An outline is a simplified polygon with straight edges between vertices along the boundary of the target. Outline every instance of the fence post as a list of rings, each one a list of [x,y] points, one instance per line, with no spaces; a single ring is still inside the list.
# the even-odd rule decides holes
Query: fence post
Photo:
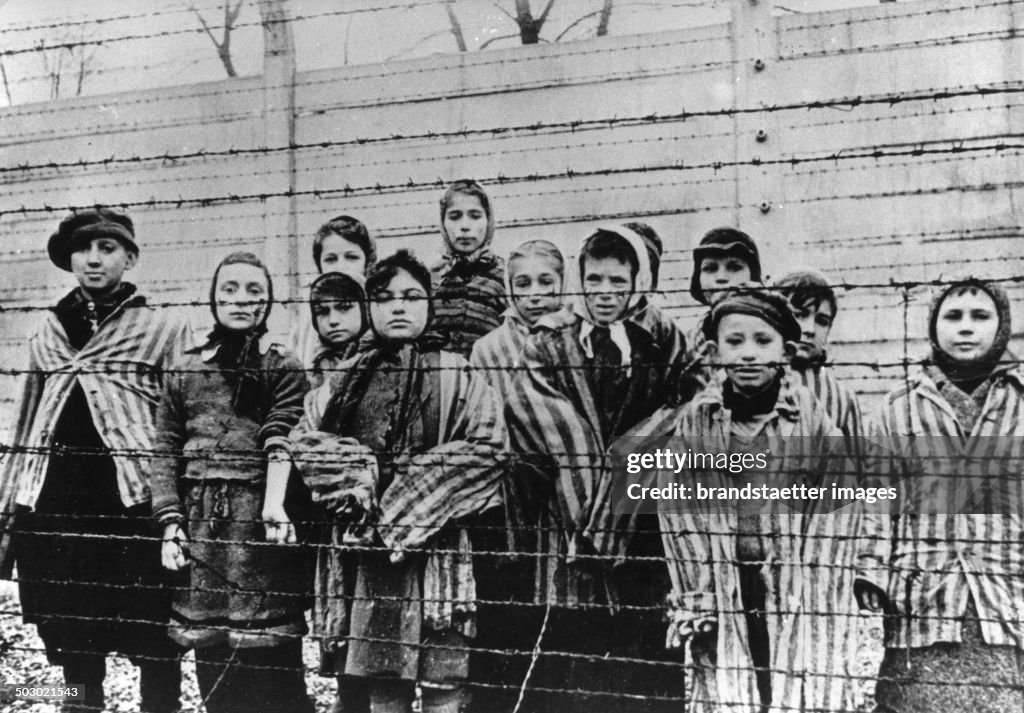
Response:
[[[293,33],[284,0],[258,0],[264,39],[263,102],[263,146],[270,147],[293,146],[295,138],[295,83],[296,65]],[[262,161],[267,177],[283,177],[266,183],[267,193],[284,194],[268,198],[263,202],[264,257],[271,272],[275,277],[275,299],[280,300],[298,299],[299,292],[296,199],[296,159],[294,149],[267,154]],[[277,341],[284,341],[291,322],[289,317],[298,311],[299,305],[287,303],[288,309],[279,309],[272,312],[270,330]]]
[[[784,240],[785,236],[772,235],[771,226],[780,222],[775,216],[780,209],[778,187],[772,180],[771,171],[766,166],[750,165],[750,161],[763,160],[775,157],[781,144],[776,116],[773,112],[749,111],[772,104],[770,89],[775,78],[778,54],[775,21],[771,14],[771,3],[767,0],[731,0],[731,30],[734,88],[734,153],[736,172],[734,220],[739,228],[751,233],[762,247],[763,253],[779,254],[768,248],[786,249],[786,245],[772,245],[777,238]]]

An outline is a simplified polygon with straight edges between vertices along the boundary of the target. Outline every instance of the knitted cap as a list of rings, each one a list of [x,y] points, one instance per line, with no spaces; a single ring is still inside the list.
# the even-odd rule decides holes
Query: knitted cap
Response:
[[[784,341],[798,341],[802,332],[785,299],[780,296],[761,289],[745,287],[733,290],[713,306],[703,323],[703,331],[706,338],[711,341],[716,340],[718,325],[725,316],[731,314],[745,314],[761,319],[773,327],[782,337]]]
[[[705,234],[697,248],[693,250],[693,272],[691,280],[690,293],[695,300],[703,304],[709,303],[700,286],[701,263],[704,257],[711,255],[716,256],[731,255],[739,257],[745,261],[750,268],[750,281],[757,282],[762,281],[759,253],[756,243],[749,235],[736,229],[725,227],[714,229]]]
[[[71,272],[71,254],[83,244],[100,237],[108,237],[118,239],[128,251],[138,254],[139,248],[135,241],[134,226],[129,216],[109,208],[99,206],[89,209],[75,210],[62,220],[57,230],[49,239],[47,248],[49,256],[54,265],[67,272]]]
[[[934,357],[941,353],[937,337],[937,322],[941,305],[948,296],[966,288],[974,288],[990,296],[996,307],[999,323],[993,344],[988,351],[979,361],[989,361],[999,358],[1008,345],[1012,331],[1010,301],[1006,292],[999,283],[983,281],[975,278],[968,278],[945,286],[934,294],[929,310],[928,334]]]

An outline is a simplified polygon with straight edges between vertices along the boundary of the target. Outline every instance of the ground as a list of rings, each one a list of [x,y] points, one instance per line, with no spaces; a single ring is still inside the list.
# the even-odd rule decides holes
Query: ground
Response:
[[[16,589],[8,583],[0,583],[0,678],[2,682],[41,685],[63,683],[59,669],[48,665],[34,626],[23,625],[17,613],[20,609]],[[881,626],[878,617],[863,617],[860,622],[863,626],[856,674],[863,677],[858,688],[859,711],[870,711],[873,682],[869,679],[877,671],[881,658]],[[110,657],[106,688],[108,709],[114,713],[132,713],[138,709],[138,670],[124,659]],[[336,687],[333,679],[320,677],[315,672],[319,650],[314,642],[307,640],[305,648],[308,687],[315,699],[318,711],[325,713],[329,711],[334,700]],[[183,704],[183,713],[198,712],[200,703],[191,655],[186,658]],[[55,713],[57,706],[45,703],[20,701],[6,706],[5,712]]]

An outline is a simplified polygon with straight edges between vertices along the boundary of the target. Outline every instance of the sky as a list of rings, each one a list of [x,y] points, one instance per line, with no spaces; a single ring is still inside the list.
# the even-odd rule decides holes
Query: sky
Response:
[[[153,88],[224,79],[227,73],[210,38],[204,33],[197,14],[201,15],[219,40],[223,21],[223,0],[0,0],[0,88],[0,107],[46,101],[57,91],[60,98]],[[444,3],[438,0],[285,0],[293,27],[299,71],[341,66],[383,63],[458,51]],[[615,0],[608,34],[627,35],[727,22],[729,0]],[[514,0],[456,0],[450,4],[463,32],[469,52],[519,45],[513,20]],[[601,0],[555,0],[541,36],[544,41],[570,41],[594,37]],[[262,65],[262,32],[256,0],[244,0],[231,41],[233,62],[239,76],[259,75]],[[778,13],[805,13],[876,3],[880,0],[772,0]],[[548,0],[530,0],[536,15]],[[85,42],[69,51],[52,46]]]

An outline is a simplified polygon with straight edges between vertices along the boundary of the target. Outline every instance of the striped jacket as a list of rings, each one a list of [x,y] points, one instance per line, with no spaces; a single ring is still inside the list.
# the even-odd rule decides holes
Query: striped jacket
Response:
[[[561,311],[540,319],[523,347],[520,377],[510,382],[506,410],[510,437],[517,454],[534,459],[540,457],[548,461],[554,474],[549,515],[557,525],[552,530],[562,540],[558,546],[562,560],[573,561],[578,553],[608,552],[612,538],[611,479],[605,456],[611,440],[602,433],[600,416],[585,372],[589,367],[579,340],[581,317]],[[653,305],[648,304],[628,318],[633,325],[643,330],[657,349],[656,365],[633,364],[633,379],[644,379],[645,401],[652,412],[676,394],[685,361],[685,339],[676,325]],[[600,584],[570,573],[551,575],[549,596],[560,602],[591,601],[605,596]]]
[[[444,351],[414,354],[408,368],[416,375],[421,393],[415,395],[421,405],[415,418],[437,423],[436,443],[417,453],[403,453],[403,466],[380,496],[377,532],[386,547],[395,552],[422,548],[429,553],[423,579],[423,605],[426,621],[435,629],[449,628],[461,616],[468,622],[474,622],[475,595],[469,539],[457,522],[496,505],[500,484],[505,472],[508,443],[503,416],[493,389],[469,369],[465,359]],[[352,394],[358,376],[375,356],[371,349],[350,360],[322,386],[305,394],[304,414],[289,436],[293,442],[321,430],[325,413],[333,398],[362,398],[362,394]],[[341,547],[328,547],[318,553],[317,597],[314,608],[315,631],[334,637],[343,627],[345,601]],[[302,448],[294,447],[291,454],[305,476]],[[444,535],[447,531],[458,542],[454,549]],[[467,623],[462,632],[471,635],[473,623]],[[429,407],[437,410],[429,416],[424,412]],[[335,528],[334,538],[340,537],[340,528]]]
[[[803,368],[794,367],[793,371],[801,381],[822,404],[826,412],[848,440],[865,436],[862,412],[856,395],[836,378],[831,368],[820,364]]]
[[[828,506],[808,501],[801,512],[770,501],[761,514],[766,557],[761,569],[767,591],[766,618],[771,657],[771,713],[798,710],[833,711],[854,710],[849,667],[855,663],[856,604],[853,594],[856,548],[850,537],[858,531],[858,510],[835,512]],[[714,652],[695,644],[691,647],[695,666],[690,710],[711,712],[758,713],[760,705],[740,587],[737,546],[740,519],[735,507],[714,507],[695,499],[683,509],[663,509],[659,516],[672,582],[669,640],[679,643],[704,621],[718,624]],[[841,449],[838,430],[813,395],[787,373],[774,410],[760,428],[771,452],[764,483],[782,488],[802,481],[809,487],[829,486],[839,479],[831,473],[831,455]],[[727,453],[733,448],[731,414],[723,405],[720,382],[715,380],[690,403],[675,411],[670,435],[703,450]],[[689,476],[706,487],[743,486],[750,478],[713,469]]]
[[[886,591],[894,625],[887,627],[886,646],[898,648],[927,646],[939,642],[959,642],[969,596],[975,600],[984,640],[991,645],[1012,645],[1024,649],[1024,492],[1024,372],[1017,368],[997,372],[992,378],[980,416],[969,431],[963,427],[934,379],[924,372],[911,376],[906,384],[888,394],[877,418],[873,420],[872,441],[884,447],[889,456],[879,459],[886,479],[903,478],[896,513],[866,518],[861,577]]]
[[[163,373],[189,343],[191,333],[183,316],[147,305],[145,297],[136,293],[100,324],[97,332],[79,352],[71,346],[55,313],[48,313],[29,340],[29,368],[19,396],[13,446],[17,449],[7,456],[0,471],[0,495],[6,513],[16,505],[33,507],[44,484],[53,432],[64,405],[76,382],[81,384],[98,431],[113,456],[122,503],[130,507],[150,500],[148,480],[155,433],[155,415],[162,391]],[[0,541],[0,562],[6,561],[7,532]]]

